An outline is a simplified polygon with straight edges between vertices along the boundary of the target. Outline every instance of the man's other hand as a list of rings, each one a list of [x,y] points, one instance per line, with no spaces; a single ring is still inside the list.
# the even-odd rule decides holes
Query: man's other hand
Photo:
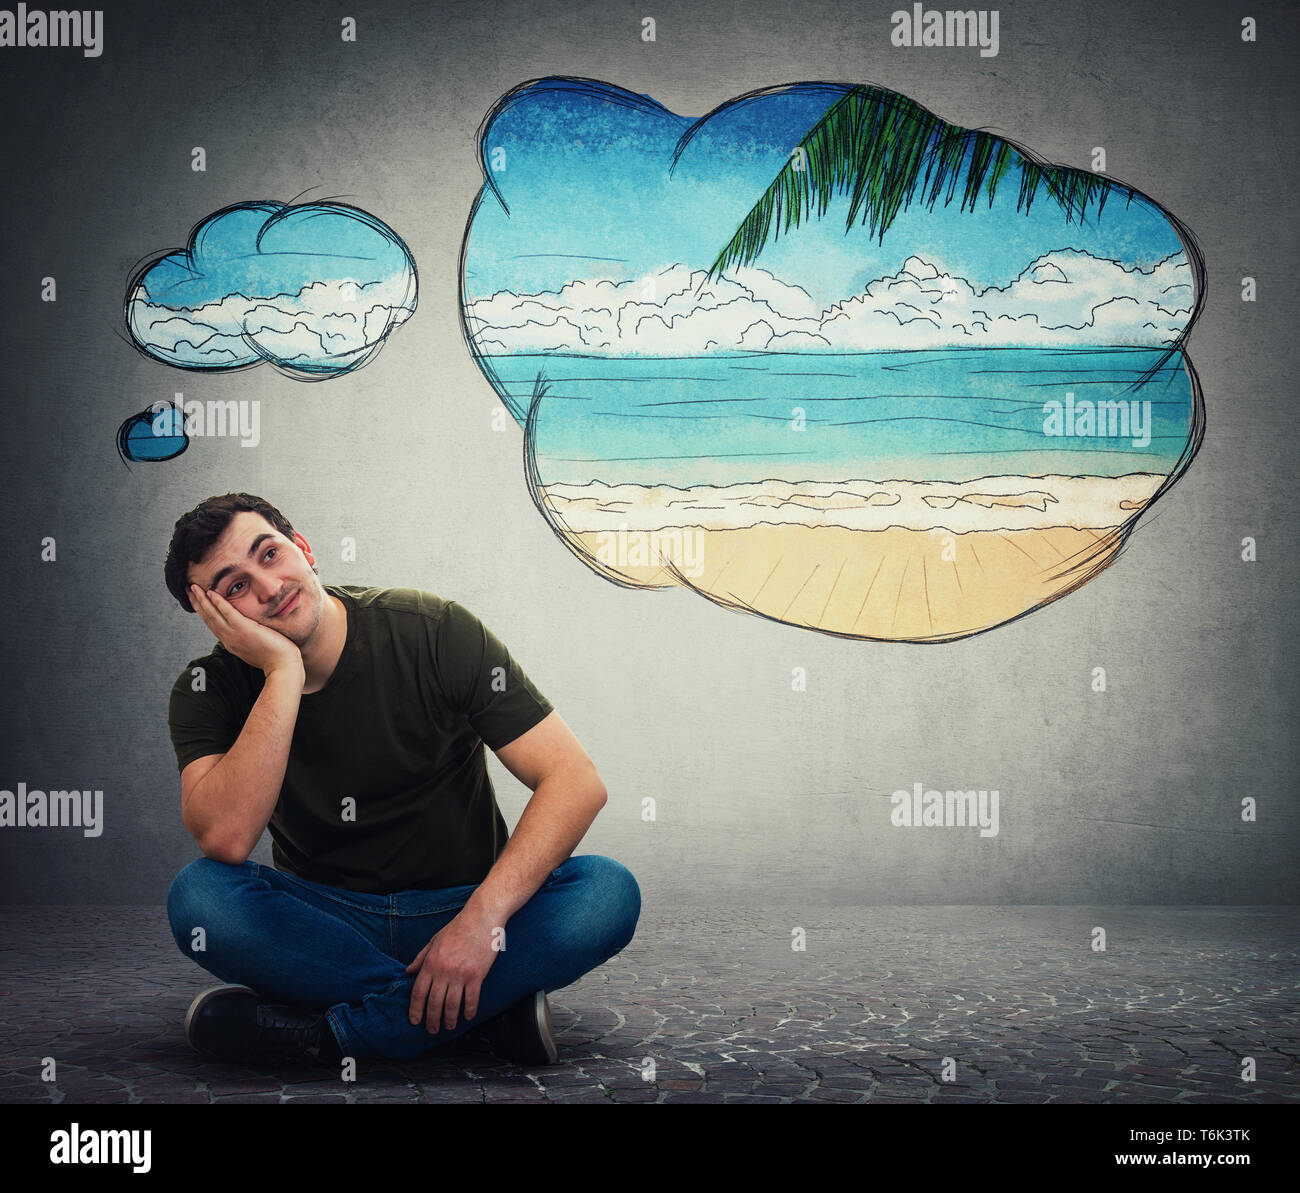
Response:
[[[437,933],[405,969],[416,974],[409,1010],[410,1023],[417,1024],[424,1020],[426,1031],[432,1034],[444,1028],[453,1029],[457,1025],[463,997],[465,1020],[472,1020],[477,1013],[481,984],[495,960],[498,950],[493,944],[502,936],[494,933],[497,927],[463,909],[460,914]]]
[[[192,606],[227,651],[269,675],[274,670],[284,668],[304,670],[301,653],[296,643],[280,632],[246,617],[214,590],[206,591],[192,584],[189,590]]]

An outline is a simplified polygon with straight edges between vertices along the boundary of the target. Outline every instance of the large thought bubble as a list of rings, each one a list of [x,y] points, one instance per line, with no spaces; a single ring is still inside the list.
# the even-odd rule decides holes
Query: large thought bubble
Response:
[[[1190,232],[1152,200],[1112,178],[1048,164],[1008,140],[948,123],[903,96],[878,88],[804,83],[739,98],[694,121],[607,83],[553,77],[514,90],[484,120],[480,145],[486,180],[467,229],[461,293],[463,329],[476,360],[524,432],[524,479],[549,528],[593,571],[627,588],[685,587],[722,606],[842,637],[934,642],[997,627],[1074,590],[1111,564],[1143,512],[1185,472],[1204,434],[1200,384],[1181,346],[1202,304],[1203,265]]]

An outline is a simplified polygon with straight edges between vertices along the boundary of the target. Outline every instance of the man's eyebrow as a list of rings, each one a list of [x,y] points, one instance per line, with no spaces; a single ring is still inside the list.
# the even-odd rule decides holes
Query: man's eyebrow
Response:
[[[234,565],[229,565],[217,572],[208,585],[208,589],[215,589],[220,581],[229,574],[238,570]],[[251,559],[256,553],[260,544],[265,540],[275,538],[273,534],[264,532],[254,539],[247,552],[247,557]]]

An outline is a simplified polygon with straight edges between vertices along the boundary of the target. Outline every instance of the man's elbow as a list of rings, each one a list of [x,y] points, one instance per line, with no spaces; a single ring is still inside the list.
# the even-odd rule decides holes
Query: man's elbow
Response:
[[[252,846],[247,843],[228,838],[222,838],[211,834],[203,838],[196,838],[200,849],[204,856],[212,860],[235,866],[242,865],[248,858],[252,851]]]
[[[590,806],[594,815],[608,802],[608,793],[603,781],[592,762],[581,762],[558,768],[544,775],[540,783],[565,794],[572,800],[578,800]]]
[[[597,811],[603,808],[608,801],[608,792],[598,772],[592,765],[588,779],[589,788],[593,802]]]
[[[241,865],[246,861],[250,851],[243,849],[217,849],[213,850],[205,849],[203,854],[210,859],[223,862],[228,865],[237,866]]]

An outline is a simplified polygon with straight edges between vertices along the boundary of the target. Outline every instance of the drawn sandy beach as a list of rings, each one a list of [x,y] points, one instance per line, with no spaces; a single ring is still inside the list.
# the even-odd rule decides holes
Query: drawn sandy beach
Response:
[[[758,484],[684,489],[630,485],[551,485],[546,499],[575,546],[613,576],[641,587],[688,585],[719,603],[752,611],[793,625],[861,638],[938,642],[991,628],[1070,591],[1109,563],[1122,540],[1120,527],[1142,508],[1165,479],[1162,475],[1134,474],[1120,477],[991,477],[962,483],[845,481],[815,484],[769,481]]]

